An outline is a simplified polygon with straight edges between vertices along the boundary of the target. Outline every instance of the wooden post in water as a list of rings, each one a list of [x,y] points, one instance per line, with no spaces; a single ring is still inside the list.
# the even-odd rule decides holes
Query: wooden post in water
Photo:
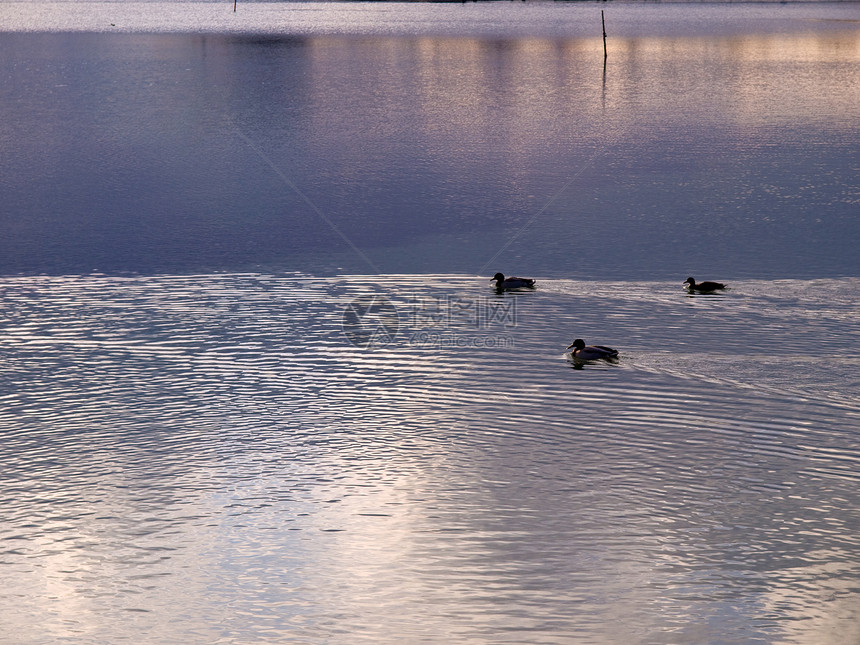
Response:
[[[234,0],[234,14],[236,11],[237,0]]]
[[[606,59],[608,54],[607,55],[606,35],[604,15],[604,11],[601,9],[601,18],[603,35],[604,53],[604,59]]]

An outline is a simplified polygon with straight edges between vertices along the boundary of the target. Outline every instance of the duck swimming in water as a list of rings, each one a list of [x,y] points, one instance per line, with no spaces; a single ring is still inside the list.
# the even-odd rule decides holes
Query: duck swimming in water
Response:
[[[535,284],[535,280],[533,279],[514,277],[506,277],[501,273],[496,273],[491,280],[496,282],[496,288],[500,290],[508,289],[527,288],[532,288]]]
[[[617,358],[619,352],[613,348],[599,345],[593,346],[586,346],[582,339],[577,339],[566,349],[572,349],[571,354],[573,358],[583,360],[591,360]]]
[[[691,291],[697,291],[701,293],[705,292],[709,292],[717,290],[725,289],[726,284],[710,281],[705,281],[697,284],[693,277],[688,277],[684,284],[688,285],[688,289]]]

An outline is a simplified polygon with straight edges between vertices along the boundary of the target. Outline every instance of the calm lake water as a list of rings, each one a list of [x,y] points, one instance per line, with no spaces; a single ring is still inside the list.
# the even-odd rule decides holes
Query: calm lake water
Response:
[[[860,20],[855,5],[641,5],[528,3],[474,4],[248,4],[112,3],[0,4],[0,609],[3,644],[208,643],[860,644]],[[575,337],[619,348],[618,362],[576,363],[564,349]],[[488,279],[496,270],[538,278],[535,290],[495,293]],[[728,282],[725,292],[690,296],[680,284],[689,275]],[[605,68],[599,10],[605,10],[609,35]]]

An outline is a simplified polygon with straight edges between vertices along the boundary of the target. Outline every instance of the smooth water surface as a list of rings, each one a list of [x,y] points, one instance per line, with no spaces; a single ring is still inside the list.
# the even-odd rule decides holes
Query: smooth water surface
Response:
[[[529,3],[240,5],[235,17],[224,3],[5,3],[0,6],[0,635],[1,644],[208,643],[426,643],[847,644],[860,642],[860,281],[858,179],[860,35],[853,5],[653,5]],[[618,362],[577,363],[564,350],[575,337],[619,348]],[[497,294],[487,278],[498,270],[538,278],[537,289]],[[680,284],[689,275],[728,282],[724,292],[691,296]],[[608,58],[597,30],[600,8],[607,14]]]
[[[757,278],[856,276],[860,270],[855,241],[860,240],[858,133],[860,129],[860,32],[842,7],[609,6],[610,18],[642,34],[612,37],[605,70],[600,36],[540,36],[539,25],[599,20],[599,5],[527,4],[522,35],[469,36],[454,18],[463,6],[436,5],[435,33],[389,37],[383,25],[415,26],[420,5],[374,8],[374,34],[342,36],[280,33],[274,16],[264,34],[12,33],[0,34],[0,194],[0,274],[149,273],[267,270],[324,273],[488,273],[498,270],[590,279],[682,279],[691,273]],[[491,3],[481,10],[512,12],[521,4]],[[361,4],[336,14],[345,28]],[[674,22],[676,35],[654,35]],[[193,9],[204,14],[218,5],[202,4]]]

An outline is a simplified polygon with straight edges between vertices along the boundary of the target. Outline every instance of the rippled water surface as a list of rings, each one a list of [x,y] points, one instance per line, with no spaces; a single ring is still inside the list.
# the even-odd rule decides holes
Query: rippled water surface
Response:
[[[536,291],[497,295],[483,278],[456,276],[314,278],[296,275],[228,274],[216,276],[10,278],[3,281],[2,326],[2,554],[5,619],[26,642],[114,642],[129,634],[148,634],[147,642],[731,642],[850,642],[858,636],[860,408],[857,279],[734,283],[722,296],[688,296],[679,284],[541,280]],[[563,348],[576,336],[619,347],[618,363],[574,364]],[[388,306],[361,310],[371,297]]]
[[[533,3],[240,3],[236,16],[225,3],[3,3],[0,12],[0,643],[19,645],[133,643],[614,644],[852,644],[860,642],[860,183],[860,35],[853,5],[628,5]],[[618,361],[578,363],[564,350],[575,338],[619,348]],[[537,278],[535,290],[495,293],[487,278],[498,270]],[[728,282],[724,292],[692,296],[681,287],[687,275]],[[599,9],[607,12],[608,54],[605,67],[599,28]]]

